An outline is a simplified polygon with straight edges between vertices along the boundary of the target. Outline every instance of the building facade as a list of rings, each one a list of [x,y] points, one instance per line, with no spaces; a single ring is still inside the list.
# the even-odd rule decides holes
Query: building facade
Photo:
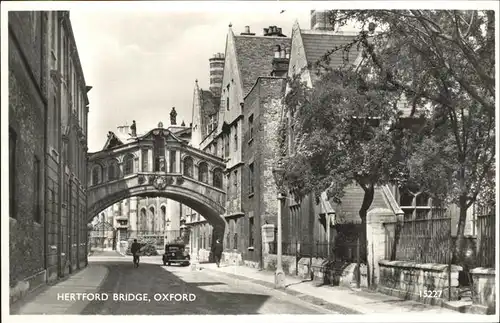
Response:
[[[281,99],[285,89],[285,78],[288,64],[290,45],[290,38],[282,34],[281,28],[273,26],[264,29],[262,36],[251,32],[249,26],[245,27],[245,31],[236,36],[231,27],[227,35],[221,83],[210,84],[210,91],[205,91],[196,83],[194,92],[193,119],[193,145],[223,158],[226,162],[223,184],[226,192],[225,215],[227,223],[224,237],[213,237],[211,226],[198,214],[187,219],[191,232],[192,251],[202,261],[209,261],[210,249],[215,239],[221,239],[227,261],[245,263],[251,266],[259,266],[262,261],[262,249],[260,235],[260,226],[265,222],[275,222],[277,209],[276,189],[271,172],[274,150],[269,139],[273,137],[278,128]],[[255,191],[251,192],[252,186],[252,182]],[[211,70],[213,59],[210,59]]]
[[[48,281],[52,281],[69,274],[86,265],[87,223],[85,219],[86,201],[86,175],[88,92],[91,88],[86,85],[68,12],[9,12],[9,145],[10,271],[11,301],[15,301],[27,292]]]

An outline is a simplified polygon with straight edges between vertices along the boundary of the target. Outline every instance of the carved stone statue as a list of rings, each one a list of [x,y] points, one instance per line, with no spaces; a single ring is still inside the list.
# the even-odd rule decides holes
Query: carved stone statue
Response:
[[[132,137],[136,137],[137,136],[136,127],[136,122],[134,119],[133,122],[131,126],[130,127],[131,131],[131,135]]]
[[[177,113],[175,109],[175,107],[173,107],[170,113],[170,119],[171,125],[176,125],[176,119]]]

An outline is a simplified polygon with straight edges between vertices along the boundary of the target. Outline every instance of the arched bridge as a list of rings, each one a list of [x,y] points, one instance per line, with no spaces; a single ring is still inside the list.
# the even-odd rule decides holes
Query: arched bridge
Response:
[[[102,151],[89,154],[89,162],[88,211],[89,221],[101,211],[117,202],[129,197],[138,196],[160,196],[176,200],[190,207],[205,217],[215,228],[224,230],[225,224],[224,215],[225,192],[223,188],[223,171],[225,164],[221,158],[192,147],[185,141],[175,135],[167,129],[157,128],[140,137],[133,137],[127,142],[121,142],[112,132],[108,137],[108,141]]]

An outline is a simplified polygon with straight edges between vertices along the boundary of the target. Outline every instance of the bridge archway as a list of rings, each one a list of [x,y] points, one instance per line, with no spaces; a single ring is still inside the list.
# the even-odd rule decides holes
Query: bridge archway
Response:
[[[88,215],[89,222],[100,212],[118,202],[131,197],[162,197],[177,201],[189,207],[204,217],[214,227],[214,236],[222,238],[226,227],[226,221],[224,216],[226,212],[224,207],[226,194],[222,187],[222,171],[225,167],[225,163],[221,158],[192,147],[184,140],[177,137],[167,129],[157,128],[149,132],[144,136],[132,138],[126,143],[122,142],[111,133],[103,150],[89,155],[89,170],[98,169],[100,173],[97,180],[90,179],[87,195]],[[143,212],[138,210],[138,216]]]

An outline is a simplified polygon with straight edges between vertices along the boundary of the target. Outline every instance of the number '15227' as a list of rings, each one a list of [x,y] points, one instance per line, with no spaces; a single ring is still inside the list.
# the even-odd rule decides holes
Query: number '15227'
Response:
[[[429,298],[440,298],[442,294],[442,291],[440,290],[438,291],[420,291],[420,297]]]

